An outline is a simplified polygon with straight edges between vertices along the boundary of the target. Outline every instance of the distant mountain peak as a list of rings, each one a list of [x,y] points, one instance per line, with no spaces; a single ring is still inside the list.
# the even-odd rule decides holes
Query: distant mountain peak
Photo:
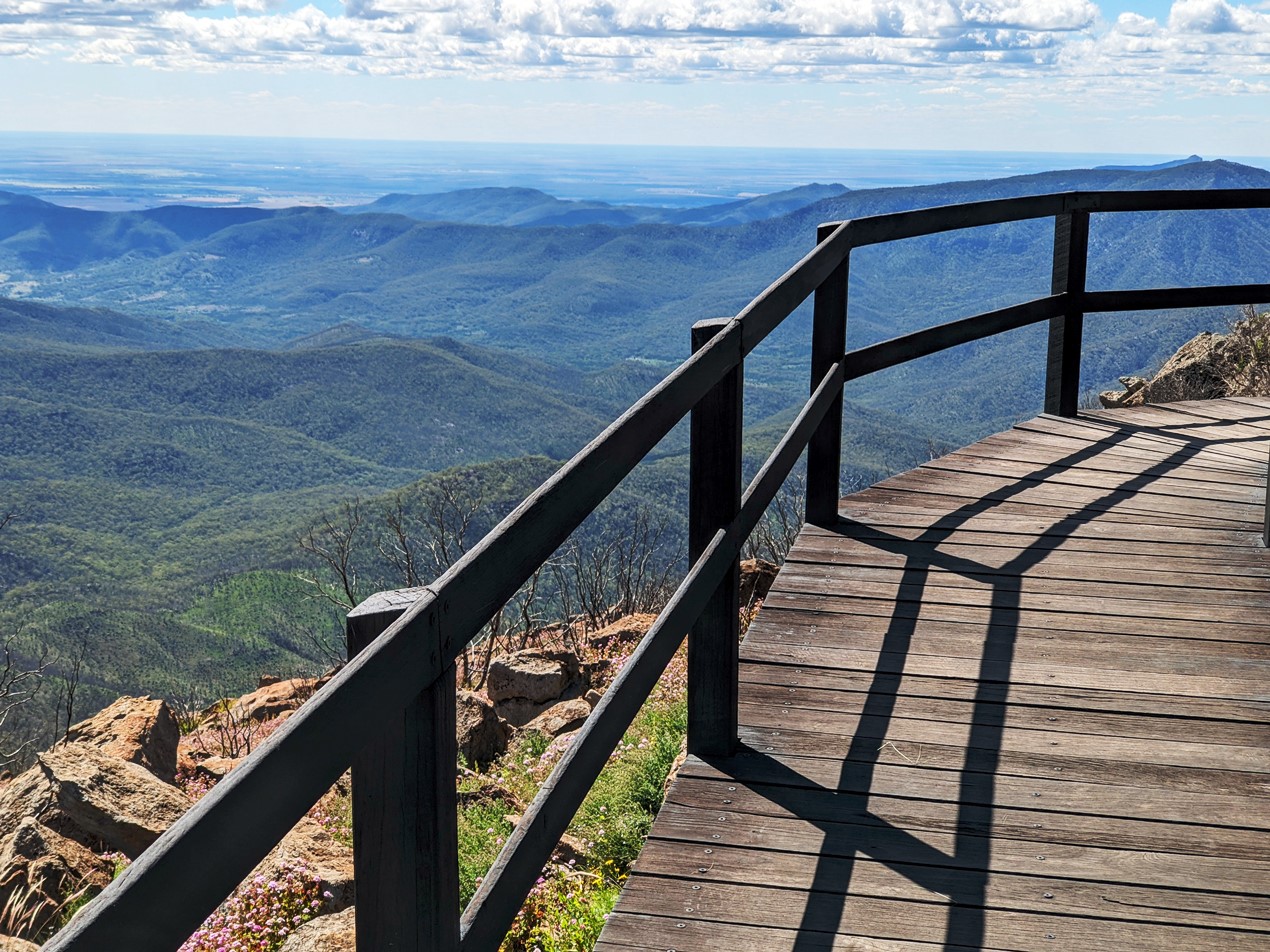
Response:
[[[1099,171],[1139,171],[1144,172],[1168,169],[1195,163],[1201,163],[1205,161],[1201,156],[1193,154],[1185,158],[1148,165],[1107,165],[1094,167]]]

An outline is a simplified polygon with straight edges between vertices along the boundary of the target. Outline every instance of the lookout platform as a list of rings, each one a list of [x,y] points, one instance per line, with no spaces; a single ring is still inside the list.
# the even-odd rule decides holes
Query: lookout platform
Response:
[[[836,527],[804,529],[741,648],[740,752],[734,757],[684,764],[597,949],[927,952],[938,950],[1249,950],[1270,948],[1270,559],[1262,541],[1270,399],[1232,399],[1036,418],[842,500]]]

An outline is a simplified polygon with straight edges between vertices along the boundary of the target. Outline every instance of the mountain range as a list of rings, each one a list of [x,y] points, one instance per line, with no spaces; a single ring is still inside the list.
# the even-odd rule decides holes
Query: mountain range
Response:
[[[509,497],[529,491],[554,460],[567,458],[686,355],[692,321],[733,313],[810,249],[818,223],[954,202],[1074,189],[1270,187],[1270,172],[1225,162],[1194,161],[1152,170],[1073,170],[981,182],[855,191],[820,185],[698,210],[656,210],[564,201],[527,189],[483,189],[429,196],[389,196],[361,209],[169,207],[126,213],[88,212],[0,192],[0,328],[0,511],[18,515],[0,536],[0,623],[19,623],[63,649],[91,631],[93,677],[103,696],[159,688],[186,646],[200,677],[242,677],[304,659],[294,628],[339,623],[298,596],[290,575],[302,563],[295,538],[316,516],[355,495],[372,500],[450,465],[496,467]],[[1042,328],[1031,328],[907,365],[847,388],[845,477],[874,480],[1037,410],[1044,362]],[[1049,291],[1052,224],[1041,220],[860,248],[853,256],[847,340],[852,347]],[[1121,214],[1096,218],[1091,232],[1091,288],[1159,286],[1175,283],[1270,282],[1270,212]],[[747,468],[772,446],[806,392],[809,308],[802,308],[746,362]],[[1091,316],[1087,331],[1083,380],[1091,389],[1160,360],[1190,335],[1226,318],[1212,311]],[[633,478],[632,497],[682,520],[685,434],[676,430]]]

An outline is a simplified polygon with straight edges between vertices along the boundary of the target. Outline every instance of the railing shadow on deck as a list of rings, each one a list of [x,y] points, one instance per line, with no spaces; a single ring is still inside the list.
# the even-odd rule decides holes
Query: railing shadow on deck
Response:
[[[1043,321],[1050,324],[1045,405],[1048,412],[1075,415],[1084,313],[1269,302],[1270,284],[1093,292],[1086,290],[1089,215],[1120,212],[1270,208],[1270,190],[1078,192],[981,202],[864,218],[821,226],[814,249],[734,317],[694,327],[693,355],[555,474],[444,575],[415,593],[377,595],[349,615],[350,662],[315,697],[165,834],[45,947],[51,951],[175,950],[351,764],[353,768],[358,947],[364,952],[485,952],[496,949],[554,845],[666,664],[689,630],[689,750],[704,756],[724,756],[737,749],[737,565],[741,545],[806,449],[809,523],[830,527],[837,524],[844,382],[951,347]],[[531,804],[466,912],[458,913],[454,714],[454,659],[490,618],[677,422],[691,413],[690,572]],[[848,268],[852,248],[946,231],[1038,218],[1055,219],[1051,295],[846,353]],[[740,493],[740,388],[744,358],[806,298],[815,295],[811,351],[811,397],[747,490]]]
[[[826,935],[840,929],[857,856],[865,855],[933,893],[947,897],[947,922],[942,948],[951,951],[983,948],[995,813],[994,801],[1016,638],[1020,623],[1021,579],[1062,546],[1050,544],[1113,507],[1117,497],[1140,492],[1196,456],[1208,440],[1179,438],[1182,444],[1161,461],[1132,476],[1040,532],[1047,544],[1033,544],[1002,565],[989,565],[941,551],[938,546],[977,516],[985,515],[1047,478],[1094,458],[1133,437],[1127,429],[1040,468],[987,499],[977,500],[938,518],[915,538],[901,538],[875,526],[858,542],[905,557],[899,585],[906,602],[920,601],[931,567],[966,576],[990,576],[992,589],[983,624],[984,646],[971,704],[965,762],[960,772],[952,854],[944,853],[868,809],[874,772],[889,731],[920,611],[894,612],[878,650],[879,659],[835,787],[821,788],[837,793],[833,820],[818,823],[824,835],[792,952],[823,951]],[[763,795],[796,815],[801,792],[817,784],[763,752],[750,748],[738,754],[765,760]],[[854,520],[842,518],[829,530],[849,534]],[[793,799],[782,802],[781,792],[800,791]],[[870,827],[868,838],[861,838],[859,826]]]

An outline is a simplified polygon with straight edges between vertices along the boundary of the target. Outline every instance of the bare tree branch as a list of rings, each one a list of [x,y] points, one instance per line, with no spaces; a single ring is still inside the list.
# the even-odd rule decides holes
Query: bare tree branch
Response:
[[[315,558],[321,566],[334,575],[337,587],[333,589],[330,584],[319,578],[300,575],[300,579],[312,585],[317,596],[324,598],[346,611],[356,606],[361,599],[357,570],[354,559],[356,547],[360,539],[364,520],[361,499],[342,502],[334,515],[323,514],[298,540],[300,548]]]

